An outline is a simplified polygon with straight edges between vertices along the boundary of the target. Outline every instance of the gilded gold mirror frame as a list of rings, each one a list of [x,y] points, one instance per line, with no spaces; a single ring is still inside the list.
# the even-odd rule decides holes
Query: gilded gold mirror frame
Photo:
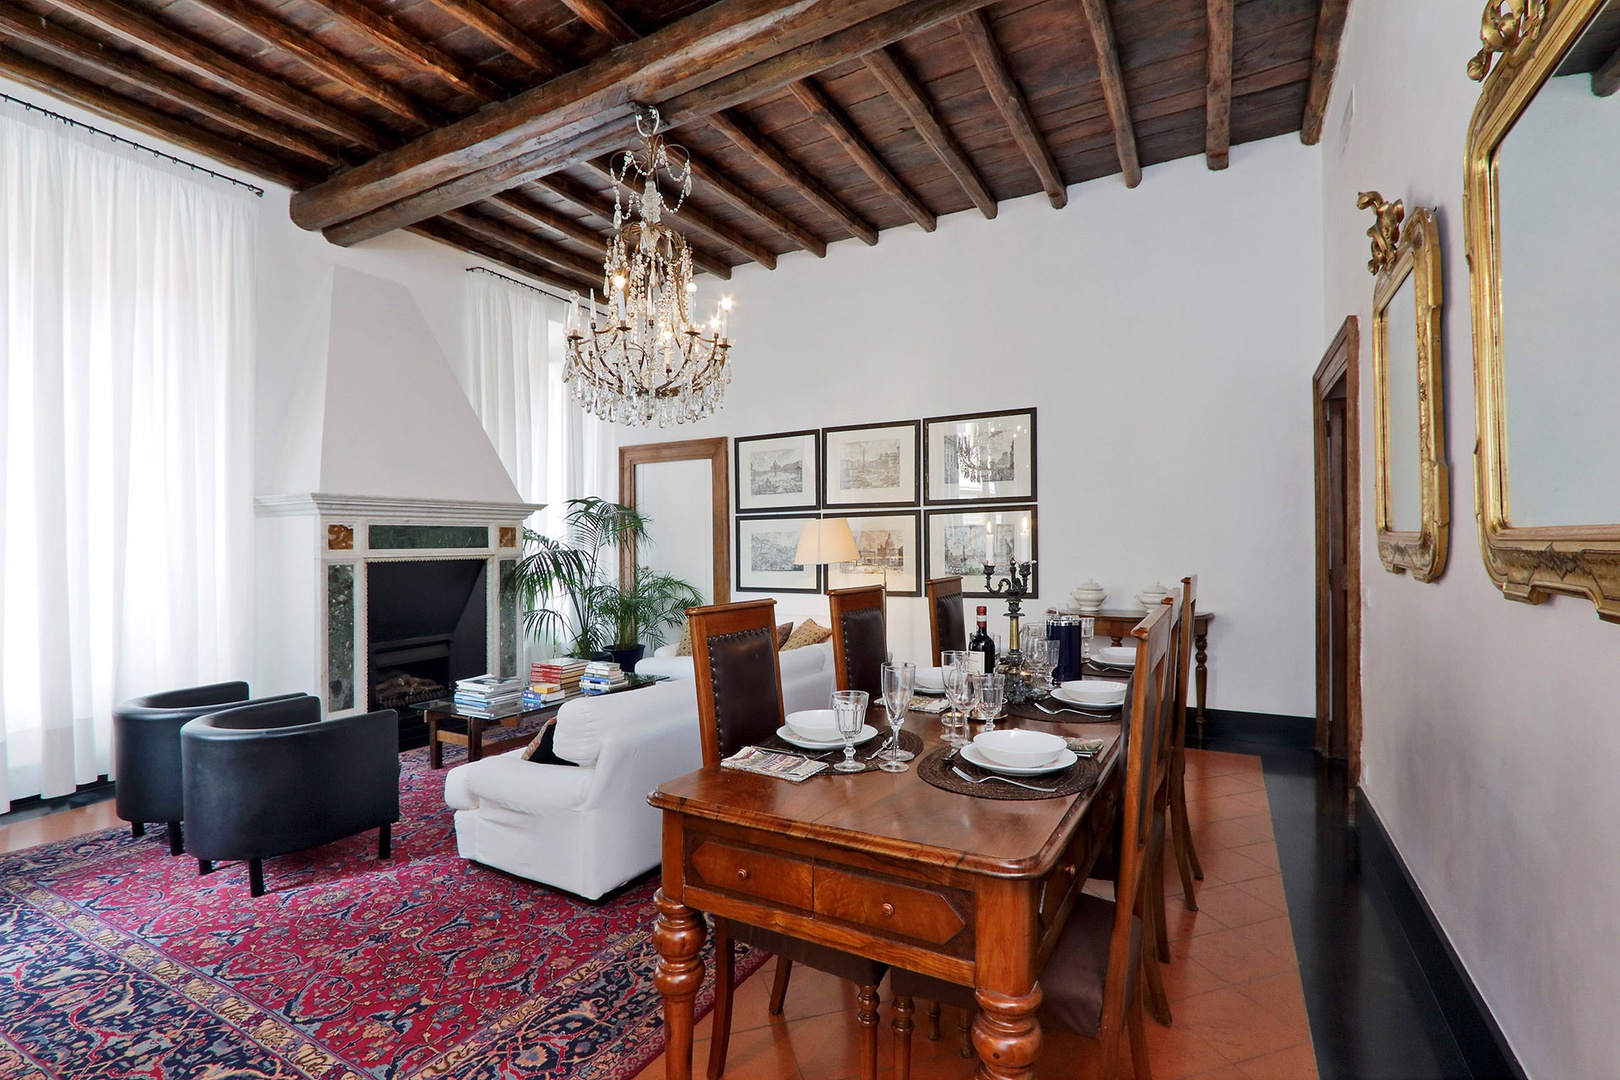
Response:
[[[1449,470],[1444,458],[1443,378],[1441,341],[1442,277],[1438,230],[1434,211],[1420,207],[1400,227],[1400,238],[1392,260],[1379,271],[1375,285],[1373,339],[1375,482],[1377,544],[1385,569],[1397,573],[1409,570],[1417,581],[1432,582],[1442,574],[1447,561],[1449,530]],[[1420,493],[1420,528],[1416,531],[1395,531],[1392,525],[1388,345],[1390,333],[1416,334]],[[1416,313],[1415,326],[1388,326],[1388,310],[1399,288],[1411,279]]]
[[[1502,323],[1499,196],[1495,162],[1502,140],[1607,0],[1513,0],[1505,13],[1499,0],[1486,6],[1485,25],[1504,48],[1486,77],[1470,125],[1466,151],[1464,204],[1473,332],[1477,441],[1475,453],[1476,507],[1482,556],[1489,575],[1508,599],[1539,604],[1555,591],[1588,597],[1604,620],[1620,622],[1620,525],[1509,526],[1511,505],[1507,473]],[[1493,51],[1493,35],[1486,33],[1482,57]]]

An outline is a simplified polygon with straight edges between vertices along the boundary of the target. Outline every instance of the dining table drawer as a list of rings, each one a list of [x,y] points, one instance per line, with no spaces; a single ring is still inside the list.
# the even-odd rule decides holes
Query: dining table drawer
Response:
[[[779,854],[711,839],[702,839],[691,851],[689,860],[694,882],[717,891],[755,898],[810,911],[813,889],[812,867],[809,863]]]
[[[971,894],[900,882],[888,878],[819,865],[814,870],[813,911],[817,914],[871,929],[887,937],[904,937],[940,946],[960,937],[971,926]]]

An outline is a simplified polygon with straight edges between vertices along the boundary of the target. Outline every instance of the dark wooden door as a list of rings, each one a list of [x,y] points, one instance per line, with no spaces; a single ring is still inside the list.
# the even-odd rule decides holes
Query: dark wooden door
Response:
[[[1317,609],[1317,750],[1348,763],[1352,788],[1359,777],[1360,737],[1360,517],[1358,328],[1354,317],[1347,318],[1316,372],[1313,389],[1316,523]]]
[[[1327,687],[1329,694],[1327,714],[1328,726],[1327,755],[1339,759],[1345,758],[1348,727],[1348,669],[1347,658],[1349,613],[1348,578],[1346,563],[1348,549],[1353,540],[1347,535],[1346,490],[1346,427],[1345,380],[1341,376],[1323,404],[1326,414],[1328,483],[1327,500],[1328,520],[1325,541],[1328,566]]]

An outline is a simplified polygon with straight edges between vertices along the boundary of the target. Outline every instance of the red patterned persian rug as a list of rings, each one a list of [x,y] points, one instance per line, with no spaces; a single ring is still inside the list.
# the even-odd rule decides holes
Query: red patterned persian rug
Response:
[[[200,878],[194,858],[169,856],[162,828],[140,840],[118,829],[0,856],[0,1077],[12,1080],[77,1080],[134,1077],[173,1080],[371,1080],[375,1078],[481,1080],[544,1077],[613,1080],[631,1077],[663,1050],[662,1022],[651,933],[655,882],[647,879],[596,905],[466,861],[455,854],[451,811],[443,802],[443,772],[428,769],[426,749],[402,754],[402,814],[389,861],[376,859],[376,831],[299,854],[265,860],[266,896],[249,898],[245,865],[229,863]],[[739,966],[748,974],[764,959],[756,952]],[[712,987],[706,984],[699,1008],[708,1009]]]

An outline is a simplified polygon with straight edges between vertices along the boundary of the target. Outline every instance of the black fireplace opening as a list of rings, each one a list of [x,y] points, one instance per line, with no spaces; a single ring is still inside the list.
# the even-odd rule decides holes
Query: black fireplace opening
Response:
[[[427,733],[421,705],[453,694],[455,681],[486,673],[488,666],[487,617],[487,560],[475,559],[370,562],[366,565],[368,658],[367,711],[389,708],[399,711],[401,750],[425,745]]]

